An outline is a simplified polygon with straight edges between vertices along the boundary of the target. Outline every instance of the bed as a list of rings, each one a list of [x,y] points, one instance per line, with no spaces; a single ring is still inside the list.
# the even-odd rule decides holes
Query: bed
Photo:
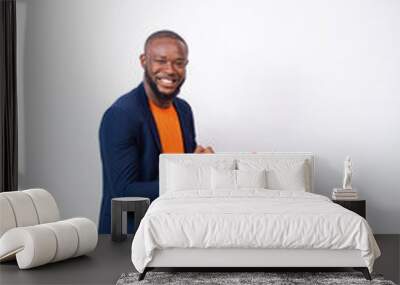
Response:
[[[153,202],[139,226],[132,243],[132,262],[140,274],[139,279],[143,279],[147,271],[155,268],[190,267],[227,267],[242,270],[246,268],[295,267],[351,267],[363,272],[365,278],[370,280],[374,261],[379,256],[380,252],[367,221],[360,216],[334,203],[324,196],[314,193],[314,158],[312,153],[221,153],[219,154],[160,154],[160,197]]]

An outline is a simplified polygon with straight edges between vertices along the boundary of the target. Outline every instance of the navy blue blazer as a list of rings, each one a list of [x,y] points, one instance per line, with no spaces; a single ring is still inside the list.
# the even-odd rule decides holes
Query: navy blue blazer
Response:
[[[158,131],[149,106],[143,83],[141,83],[138,87],[118,99],[111,107],[107,109],[102,119],[99,134],[103,176],[103,194],[101,206],[99,225],[99,233],[110,233],[111,211],[111,199],[115,197],[126,197],[131,196],[148,197],[151,201],[159,196],[159,155],[162,151]],[[196,145],[193,115],[189,104],[181,98],[175,98],[173,102],[178,115],[182,132],[185,152],[190,153],[194,152]],[[127,227],[132,229],[132,220]]]

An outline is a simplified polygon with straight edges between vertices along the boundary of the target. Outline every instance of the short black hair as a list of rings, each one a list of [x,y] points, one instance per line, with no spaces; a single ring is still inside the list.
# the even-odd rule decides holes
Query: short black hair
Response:
[[[185,46],[187,51],[188,51],[188,46],[186,42],[180,35],[173,31],[169,30],[160,30],[153,33],[146,39],[144,47],[144,51],[146,52],[146,50],[151,41],[155,39],[164,38],[169,38],[177,40],[182,42]]]

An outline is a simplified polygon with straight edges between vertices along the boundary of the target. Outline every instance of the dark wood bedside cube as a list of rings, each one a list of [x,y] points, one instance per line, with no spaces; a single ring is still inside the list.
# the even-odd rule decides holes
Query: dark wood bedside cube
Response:
[[[136,231],[150,204],[150,199],[142,197],[122,197],[118,198],[113,198],[111,202],[111,235],[112,241],[124,241],[127,237],[127,212],[134,212],[134,217],[135,231]]]
[[[366,219],[366,200],[362,200],[356,199],[358,200],[332,200],[333,202],[338,204],[345,208],[350,210],[356,213]]]

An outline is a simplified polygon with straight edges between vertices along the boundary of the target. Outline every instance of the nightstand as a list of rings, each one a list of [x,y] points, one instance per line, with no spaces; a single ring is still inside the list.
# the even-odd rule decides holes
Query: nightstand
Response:
[[[343,207],[356,213],[364,218],[366,218],[366,200],[362,200],[359,199],[355,200],[332,200],[333,202],[342,206]]]
[[[139,225],[141,220],[144,216],[150,204],[150,199],[142,197],[121,197],[119,198],[113,198],[111,202],[111,237],[113,241],[124,241],[127,237],[127,212],[133,212],[134,214],[135,231]]]

